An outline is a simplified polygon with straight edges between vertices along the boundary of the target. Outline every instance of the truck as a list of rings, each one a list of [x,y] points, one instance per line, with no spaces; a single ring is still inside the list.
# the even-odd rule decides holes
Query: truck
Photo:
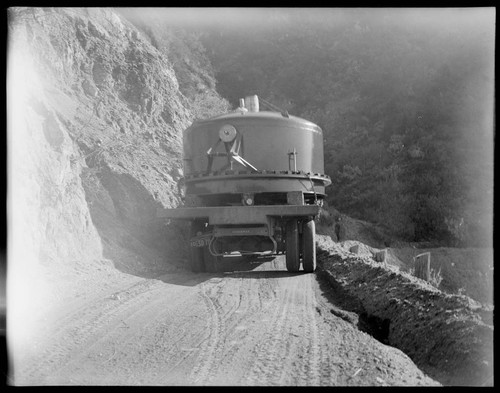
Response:
[[[235,111],[203,120],[197,120],[183,132],[184,206],[171,209],[160,209],[157,215],[159,219],[187,220],[190,224],[189,248],[190,252],[190,267],[193,272],[214,272],[223,259],[227,262],[231,257],[256,258],[285,254],[286,269],[291,272],[313,272],[316,268],[315,224],[325,197],[325,189],[331,182],[330,177],[324,174],[323,135],[321,128],[312,122],[289,114],[285,111],[259,111],[259,97],[253,95],[239,100],[239,106]]]

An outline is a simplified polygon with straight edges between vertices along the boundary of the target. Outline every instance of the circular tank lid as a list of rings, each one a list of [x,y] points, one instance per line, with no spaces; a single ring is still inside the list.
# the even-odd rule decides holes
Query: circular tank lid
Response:
[[[303,126],[307,128],[320,128],[317,124],[299,117],[291,115],[288,117],[284,117],[281,113],[277,112],[265,111],[258,112],[247,112],[243,113],[239,112],[233,112],[212,117],[207,119],[199,120],[195,120],[192,125],[200,125],[206,123],[225,121],[238,120],[246,119],[273,120],[288,122],[298,123]]]

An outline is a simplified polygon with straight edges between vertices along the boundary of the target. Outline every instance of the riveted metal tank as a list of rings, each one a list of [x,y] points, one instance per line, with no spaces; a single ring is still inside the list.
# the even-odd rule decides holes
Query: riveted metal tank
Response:
[[[324,196],[326,186],[331,183],[329,177],[324,175],[323,136],[321,128],[315,124],[302,118],[276,112],[260,111],[249,111],[241,106],[238,111],[195,122],[183,133],[184,159],[184,167],[186,194],[202,196],[214,194],[269,193],[288,193],[292,191],[300,191],[307,195]]]

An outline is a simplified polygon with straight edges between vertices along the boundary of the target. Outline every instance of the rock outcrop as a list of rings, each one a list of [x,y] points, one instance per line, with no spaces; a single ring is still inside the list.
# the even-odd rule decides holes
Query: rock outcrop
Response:
[[[137,274],[166,269],[184,256],[184,251],[177,239],[183,236],[183,227],[154,223],[156,207],[177,207],[181,196],[177,184],[183,173],[181,156],[182,132],[193,120],[193,115],[187,107],[187,98],[182,94],[170,59],[133,25],[111,9],[101,8],[10,8],[9,13],[8,72],[8,133],[11,247],[8,260],[12,266],[25,265],[24,272],[35,266],[67,266],[73,263],[87,264],[94,260],[109,259],[122,271]],[[219,97],[212,86],[207,86],[211,97]]]

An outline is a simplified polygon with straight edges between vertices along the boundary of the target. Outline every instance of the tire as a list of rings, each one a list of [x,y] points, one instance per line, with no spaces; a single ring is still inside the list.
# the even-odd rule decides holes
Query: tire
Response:
[[[315,220],[311,220],[303,223],[303,229],[302,242],[303,256],[302,263],[304,272],[309,273],[316,271],[316,258],[315,235]]]
[[[195,273],[204,272],[205,270],[204,258],[203,253],[203,249],[201,248],[195,247],[191,247],[190,254],[190,267],[191,271]]]
[[[218,270],[218,257],[213,256],[210,252],[208,247],[203,247],[203,256],[205,271],[208,272],[217,272]]]
[[[190,247],[190,267],[191,271],[196,273],[205,271],[204,257],[203,248],[197,247]],[[197,235],[197,233],[203,229],[203,223],[196,221],[191,222],[190,237],[191,238]]]
[[[303,234],[299,233],[299,256],[301,260],[303,260],[304,250]]]
[[[289,272],[298,272],[300,265],[299,242],[299,237],[298,222],[295,218],[291,220],[286,223],[286,267]]]

